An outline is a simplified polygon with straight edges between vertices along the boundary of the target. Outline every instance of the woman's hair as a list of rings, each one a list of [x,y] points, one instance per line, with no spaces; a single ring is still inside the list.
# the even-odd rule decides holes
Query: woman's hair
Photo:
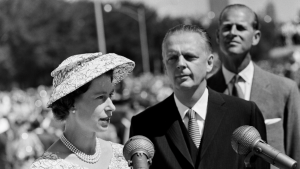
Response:
[[[66,120],[67,116],[68,118],[70,108],[74,107],[74,103],[76,98],[77,98],[87,91],[89,89],[91,82],[90,80],[89,82],[84,85],[80,87],[76,90],[59,99],[50,105],[49,108],[51,108],[55,118],[61,121]],[[111,81],[112,80],[113,70],[111,70],[101,75],[107,75],[111,77]]]
[[[90,81],[76,90],[59,99],[53,103],[49,106],[51,108],[55,118],[62,121],[66,119],[68,117],[70,108],[74,107],[74,105],[75,99],[88,90],[91,83],[91,81]]]

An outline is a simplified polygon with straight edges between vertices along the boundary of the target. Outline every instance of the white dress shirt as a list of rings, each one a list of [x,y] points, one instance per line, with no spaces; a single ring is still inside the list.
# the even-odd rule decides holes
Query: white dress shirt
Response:
[[[208,96],[208,89],[206,88],[202,96],[201,97],[192,108],[196,113],[195,114],[198,126],[199,126],[200,136],[202,136],[204,127],[204,124],[207,112]],[[188,129],[188,116],[186,115],[188,111],[190,108],[187,107],[180,102],[177,98],[175,94],[174,95],[175,102],[181,117],[187,129]]]
[[[238,73],[239,76],[243,78],[243,81],[239,81],[238,84],[242,90],[242,91],[244,95],[244,99],[246,100],[250,100],[251,88],[253,79],[254,71],[254,66],[252,61],[250,61],[250,62],[245,69]],[[229,95],[229,89],[232,89],[232,83],[230,83],[232,79],[235,74],[226,69],[223,64],[222,69],[225,80],[226,83],[228,87],[227,88],[223,93]]]

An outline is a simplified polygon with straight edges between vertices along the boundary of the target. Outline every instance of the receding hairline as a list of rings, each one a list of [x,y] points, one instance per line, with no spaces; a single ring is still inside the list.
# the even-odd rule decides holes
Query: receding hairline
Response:
[[[168,35],[165,39],[162,44],[162,54],[163,58],[166,50],[166,44],[168,44],[169,38],[175,35],[187,33],[191,33],[196,35],[194,36],[198,36],[197,38],[201,44],[201,49],[202,49],[206,52],[204,53],[210,54],[212,53],[211,49],[208,45],[206,41],[199,33],[191,31],[178,31]]]
[[[207,53],[212,53],[212,46],[210,40],[210,38],[206,31],[202,28],[196,25],[188,25],[180,24],[168,30],[167,33],[166,33],[162,43],[162,55],[164,54],[164,50],[167,39],[171,36],[176,34],[189,33],[195,33],[199,35],[201,40],[205,46],[205,51],[206,49]]]
[[[259,30],[259,22],[257,14],[250,8],[248,6],[241,4],[231,4],[233,5],[229,5],[224,8],[221,12],[219,16],[218,23],[219,25],[223,22],[223,18],[225,15],[226,14],[230,11],[236,9],[242,9],[246,10],[250,13],[252,14],[252,21],[251,25],[252,25],[254,29]]]

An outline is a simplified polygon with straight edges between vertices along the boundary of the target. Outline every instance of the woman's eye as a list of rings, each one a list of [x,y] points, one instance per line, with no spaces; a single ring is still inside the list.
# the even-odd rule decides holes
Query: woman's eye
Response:
[[[100,96],[98,96],[97,99],[104,99],[104,96],[102,95]]]
[[[114,93],[111,93],[109,96],[111,99],[114,95]]]

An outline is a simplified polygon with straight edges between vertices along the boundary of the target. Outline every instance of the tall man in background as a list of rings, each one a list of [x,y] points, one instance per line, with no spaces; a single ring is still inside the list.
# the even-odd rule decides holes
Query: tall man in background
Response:
[[[217,73],[208,79],[208,86],[213,89],[219,92],[239,97],[247,100],[254,101],[262,112],[266,123],[268,143],[275,148],[291,157],[299,163],[300,161],[300,95],[296,83],[289,79],[269,73],[263,70],[251,61],[250,51],[252,47],[258,44],[261,36],[259,29],[259,22],[257,16],[248,6],[237,4],[226,6],[221,13],[219,19],[219,26],[217,32],[217,42],[220,47],[220,57],[222,61],[222,66]]]
[[[130,137],[137,135],[142,135],[148,138],[153,142],[155,149],[155,154],[153,160],[152,169],[218,169],[241,169],[244,165],[244,157],[235,153],[231,146],[231,137],[234,130],[243,125],[249,125],[253,126],[260,132],[262,139],[266,139],[266,131],[263,117],[260,111],[254,102],[247,101],[234,97],[221,94],[207,88],[206,78],[207,72],[211,71],[213,64],[213,56],[210,42],[205,31],[197,26],[191,25],[178,25],[167,32],[163,41],[162,48],[163,62],[168,76],[172,85],[174,93],[163,101],[132,117],[131,124]],[[270,165],[258,157],[254,163],[255,169],[268,169]]]

